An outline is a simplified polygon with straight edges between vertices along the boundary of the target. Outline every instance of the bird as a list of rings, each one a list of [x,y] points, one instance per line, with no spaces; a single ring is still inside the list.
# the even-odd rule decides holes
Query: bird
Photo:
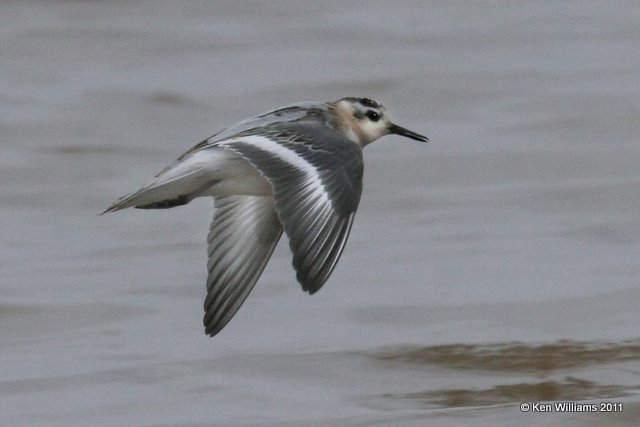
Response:
[[[345,97],[333,102],[301,102],[278,108],[238,122],[195,145],[138,190],[120,198],[101,214],[118,211],[130,207],[141,209],[165,209],[187,204],[195,198],[211,196],[214,200],[214,214],[207,237],[208,254],[204,324],[206,334],[213,337],[224,328],[247,298],[263,271],[284,231],[289,241],[296,277],[305,292],[313,295],[324,285],[334,269],[345,247],[362,193],[363,163],[362,148],[383,136],[393,134],[428,143],[428,138],[393,123],[383,105],[367,97]]]

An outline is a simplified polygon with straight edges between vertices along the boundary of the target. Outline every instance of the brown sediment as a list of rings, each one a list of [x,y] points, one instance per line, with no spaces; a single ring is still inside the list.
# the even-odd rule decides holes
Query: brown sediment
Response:
[[[531,345],[516,342],[512,343],[481,345],[467,345],[461,344],[421,347],[411,346],[387,349],[371,354],[373,358],[381,361],[402,363],[436,365],[454,369],[501,371],[544,374],[563,369],[581,367],[597,364],[631,361],[640,361],[640,341],[624,341],[617,343],[597,343],[566,341],[560,341],[550,344]]]
[[[492,372],[506,375],[503,379],[506,383],[489,387],[445,388],[407,393],[385,394],[384,399],[397,399],[412,400],[429,407],[453,407],[482,406],[532,401],[568,401],[620,397],[636,394],[640,391],[640,386],[634,385],[601,384],[572,376],[563,376],[561,371],[609,364],[640,361],[640,340],[629,341],[596,343],[590,342],[560,341],[552,343],[535,345],[516,342],[511,343],[476,345],[448,345],[423,347],[409,346],[386,349],[370,354],[372,358],[385,364],[395,364],[419,366],[433,365],[459,371]]]
[[[592,382],[568,377],[563,380],[557,381],[544,381],[535,383],[521,383],[495,386],[490,388],[478,389],[448,389],[383,396],[387,398],[412,399],[426,405],[440,407],[451,407],[484,406],[517,402],[572,401],[591,399],[620,397],[630,394],[634,388],[616,385],[602,385]]]

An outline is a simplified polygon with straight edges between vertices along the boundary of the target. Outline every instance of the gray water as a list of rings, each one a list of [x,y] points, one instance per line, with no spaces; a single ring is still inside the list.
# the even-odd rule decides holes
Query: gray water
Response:
[[[0,425],[94,426],[317,425],[354,426],[387,425],[637,425],[640,410],[640,6],[635,1],[515,2],[331,2],[5,1],[0,7],[0,270]],[[212,201],[200,199],[185,207],[162,211],[128,211],[97,217],[116,198],[135,189],[194,144],[246,116],[299,100],[331,100],[350,95],[369,96],[384,103],[398,123],[432,138],[428,145],[389,136],[366,148],[364,194],[346,251],[328,284],[312,298],[299,290],[284,238],[253,293],[225,330],[213,339],[205,336],[201,325],[206,269],[205,239],[212,210]],[[521,413],[520,402],[623,402],[623,413]]]

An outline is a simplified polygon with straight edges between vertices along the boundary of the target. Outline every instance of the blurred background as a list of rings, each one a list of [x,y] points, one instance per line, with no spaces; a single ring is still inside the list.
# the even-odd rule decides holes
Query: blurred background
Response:
[[[640,6],[634,1],[505,2],[384,1],[242,1],[3,1],[0,16],[0,271],[0,421],[1,425],[282,426],[319,425],[634,425],[640,417],[640,142]],[[252,294],[225,330],[213,339],[204,335],[202,324],[206,269],[206,237],[213,203],[202,198],[184,207],[159,211],[130,210],[104,216],[96,216],[120,196],[134,190],[193,145],[240,119],[299,100],[333,100],[345,96],[368,96],[385,104],[397,123],[431,138],[429,145],[389,136],[366,148],[364,194],[345,254],[327,285],[312,298],[299,290],[285,238]],[[624,413],[521,413],[520,401],[624,402]]]

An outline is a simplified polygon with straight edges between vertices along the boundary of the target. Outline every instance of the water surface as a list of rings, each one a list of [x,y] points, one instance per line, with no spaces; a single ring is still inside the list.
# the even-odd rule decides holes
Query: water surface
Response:
[[[7,1],[0,15],[0,194],[1,212],[0,279],[0,421],[1,425],[282,426],[317,425],[539,425],[543,426],[634,425],[640,417],[640,262],[640,51],[640,7],[634,2],[313,2]],[[295,279],[286,242],[282,241],[251,297],[223,332],[211,340],[201,326],[206,268],[205,243],[212,203],[205,199],[168,211],[128,211],[97,217],[114,199],[138,187],[189,147],[239,119],[298,100],[333,100],[347,95],[369,96],[386,104],[398,123],[432,138],[427,145],[389,136],[367,148],[363,199],[345,252],[329,283],[312,298],[302,293]],[[537,401],[624,402],[623,413],[521,413],[519,403]]]

